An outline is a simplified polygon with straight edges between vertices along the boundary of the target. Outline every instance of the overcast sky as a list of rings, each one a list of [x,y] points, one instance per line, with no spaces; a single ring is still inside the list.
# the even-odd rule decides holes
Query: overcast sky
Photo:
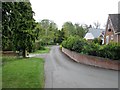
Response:
[[[52,20],[57,24],[59,28],[61,28],[64,22],[69,21],[71,21],[74,25],[74,23],[87,24],[89,25],[92,24],[97,21],[101,23],[101,27],[103,28],[103,27],[106,23],[107,22],[108,14],[114,14],[118,13],[118,4],[119,0],[30,0],[31,4],[32,4],[32,8],[35,13],[35,15],[34,17],[36,21],[39,21],[43,19],[47,19]]]

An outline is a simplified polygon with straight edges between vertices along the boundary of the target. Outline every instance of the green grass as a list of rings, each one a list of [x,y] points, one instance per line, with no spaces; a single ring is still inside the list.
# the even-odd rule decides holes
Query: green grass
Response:
[[[40,58],[29,58],[19,59],[11,57],[5,58],[7,57],[3,57],[3,61],[2,74],[2,82],[3,88],[44,88],[44,60]]]
[[[49,53],[50,49],[49,47],[45,47],[45,50],[37,50],[31,54],[38,54]]]
[[[2,65],[0,65],[0,90],[2,89]]]
[[[2,59],[0,54],[0,90],[2,89]]]

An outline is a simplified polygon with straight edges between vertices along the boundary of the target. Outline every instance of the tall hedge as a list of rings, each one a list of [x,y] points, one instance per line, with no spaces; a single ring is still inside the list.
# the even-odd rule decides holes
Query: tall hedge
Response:
[[[65,40],[62,42],[62,46],[73,51],[80,52],[82,52],[83,46],[87,44],[86,40],[82,39],[80,39],[80,38],[76,36],[77,37],[73,36],[69,36],[71,37],[67,38],[67,40]]]
[[[101,45],[97,43],[93,42],[87,42],[86,40],[78,38],[79,37],[74,37],[73,36],[69,37],[66,41],[65,39],[62,43],[62,46],[70,50],[75,51],[79,53],[81,53],[95,56],[107,58],[115,60],[120,60],[120,43],[116,43],[112,42],[106,45]]]

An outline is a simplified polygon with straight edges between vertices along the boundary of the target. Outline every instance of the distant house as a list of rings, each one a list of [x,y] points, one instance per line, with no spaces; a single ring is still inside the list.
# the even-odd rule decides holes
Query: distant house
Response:
[[[83,37],[87,40],[93,40],[94,38],[93,34],[91,33],[86,33],[85,37]]]
[[[85,38],[85,39],[90,41],[96,38],[101,38],[102,42],[103,44],[104,42],[104,34],[105,30],[103,29],[101,29],[97,28],[99,29],[93,28],[89,28],[89,29],[84,38]]]
[[[120,14],[109,14],[107,22],[106,31],[105,29],[105,34],[104,38],[105,44],[107,44],[112,41],[114,42],[118,42],[116,43],[120,42]]]

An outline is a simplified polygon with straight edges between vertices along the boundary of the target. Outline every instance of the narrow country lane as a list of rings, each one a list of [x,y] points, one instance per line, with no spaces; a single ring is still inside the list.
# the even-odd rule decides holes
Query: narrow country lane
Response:
[[[53,46],[52,45],[51,50],[49,54],[48,53],[45,59],[45,88],[118,88],[118,71],[104,69],[91,66],[85,65],[75,62],[69,58],[59,50],[59,46]]]

